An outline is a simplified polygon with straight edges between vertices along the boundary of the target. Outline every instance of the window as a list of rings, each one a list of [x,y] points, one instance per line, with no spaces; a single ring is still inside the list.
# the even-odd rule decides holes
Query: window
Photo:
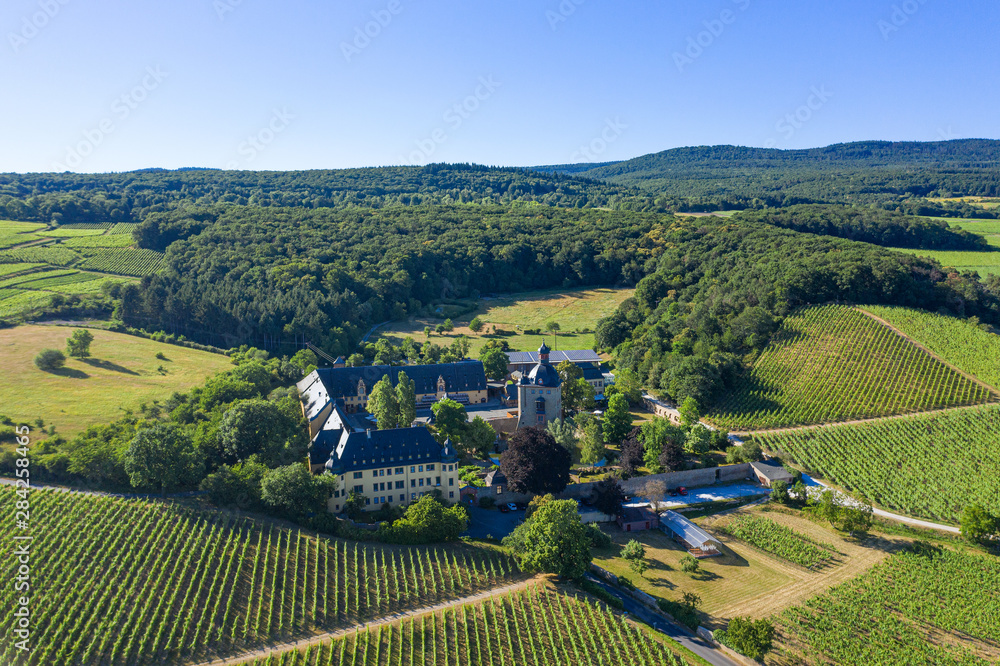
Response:
[[[551,390],[547,390],[546,392],[547,394],[551,394]]]
[[[391,503],[393,500],[392,496],[390,495],[386,498],[387,500],[387,501]]]
[[[424,467],[425,466],[421,465],[417,467],[419,472],[423,472],[424,471]]]
[[[386,484],[383,482],[384,483],[380,483],[380,491],[384,491],[386,488],[385,489]],[[391,488],[391,481],[390,483],[390,490]]]
[[[374,483],[376,484],[373,484],[373,492],[378,492],[379,488],[378,487],[378,483]]]
[[[438,477],[435,477],[435,484],[436,486],[440,486],[441,485],[440,476],[436,476]]]
[[[397,467],[395,470],[395,474],[400,475],[404,474],[404,468],[402,467]]]
[[[454,498],[454,491],[450,491],[449,494],[449,499]]]
[[[500,495],[501,494],[503,493],[503,487],[501,486],[497,486],[496,494]]]
[[[353,474],[353,478],[356,479],[361,479],[363,475],[363,472],[354,472]]]
[[[411,500],[415,500],[416,498],[416,493],[411,493]]]
[[[410,468],[410,472],[411,474],[416,472],[416,470],[415,466],[411,466]]]
[[[365,498],[365,506],[370,505],[371,502],[369,498]]]
[[[361,485],[355,485],[354,488],[354,492],[357,493],[363,493],[363,486]]]
[[[426,466],[428,472],[429,471],[434,471],[434,469],[435,465],[431,464],[430,464]]]
[[[424,480],[425,479],[421,478],[419,480],[419,486],[422,487],[424,486]]]
[[[400,498],[399,501],[401,502],[405,502],[405,494],[400,494],[399,497]]]
[[[448,481],[449,481],[448,485],[450,486],[454,486],[454,478],[449,478]]]

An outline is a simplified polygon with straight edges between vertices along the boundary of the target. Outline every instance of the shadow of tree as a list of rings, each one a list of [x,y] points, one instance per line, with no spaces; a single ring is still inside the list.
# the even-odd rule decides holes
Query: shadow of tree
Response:
[[[79,359],[92,366],[111,371],[138,376],[139,373],[113,362],[101,359],[89,358]]]
[[[80,379],[84,379],[89,378],[90,375],[80,370],[72,368],[63,367],[61,368],[45,371],[58,376]]]

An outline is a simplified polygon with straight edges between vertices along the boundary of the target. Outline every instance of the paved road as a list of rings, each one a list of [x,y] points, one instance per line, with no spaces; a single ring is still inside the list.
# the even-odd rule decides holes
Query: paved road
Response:
[[[469,507],[468,503],[464,503],[470,513],[470,519],[468,529],[462,536],[467,536],[475,538],[485,538],[489,537],[501,539],[511,533],[520,521],[524,521],[525,511],[519,511],[503,513],[495,509],[491,510],[483,509],[474,505]]]
[[[958,527],[935,523],[885,511],[877,508],[873,508],[873,514],[877,516],[918,527],[926,529],[933,529],[961,535],[961,531]],[[803,473],[803,482],[808,486],[817,487],[832,488],[827,484],[821,481],[816,480]],[[839,493],[836,489],[832,489]]]
[[[366,333],[360,341],[359,344],[363,344],[368,341],[369,337],[375,333],[377,329],[392,322],[392,319],[375,325]]]
[[[615,589],[595,577],[588,575],[589,579],[623,601],[625,611],[666,635],[687,649],[715,666],[740,666],[721,651],[713,647],[701,637],[695,636],[628,597],[621,594]]]

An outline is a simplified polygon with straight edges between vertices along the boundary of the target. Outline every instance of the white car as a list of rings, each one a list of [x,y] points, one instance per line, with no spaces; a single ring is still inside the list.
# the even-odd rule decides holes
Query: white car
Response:
[[[515,503],[509,503],[508,502],[507,507],[511,512],[514,512],[518,510],[518,508]]]

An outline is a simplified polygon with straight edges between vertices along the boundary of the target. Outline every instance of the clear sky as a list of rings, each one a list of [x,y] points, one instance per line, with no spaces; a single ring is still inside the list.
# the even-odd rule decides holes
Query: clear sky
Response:
[[[528,165],[617,160],[685,145],[726,144],[796,148],[867,139],[931,141],[947,138],[999,138],[1000,4],[993,0],[839,0],[832,2],[561,0],[369,0],[350,2],[299,0],[5,0],[2,12],[3,43],[0,47],[2,141],[0,171],[118,171],[150,167],[206,167],[252,169],[332,168],[446,161],[502,165]]]

